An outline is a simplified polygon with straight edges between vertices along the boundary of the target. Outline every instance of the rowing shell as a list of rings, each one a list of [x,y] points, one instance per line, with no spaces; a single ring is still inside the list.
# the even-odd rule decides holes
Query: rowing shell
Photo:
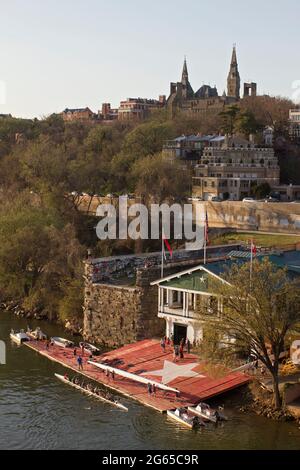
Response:
[[[63,382],[83,392],[88,395],[110,404],[115,406],[124,411],[128,411],[128,408],[122,404],[107,399],[92,392],[82,388],[82,387],[78,385],[73,383],[69,380],[64,378],[64,376],[55,373],[54,376]]]

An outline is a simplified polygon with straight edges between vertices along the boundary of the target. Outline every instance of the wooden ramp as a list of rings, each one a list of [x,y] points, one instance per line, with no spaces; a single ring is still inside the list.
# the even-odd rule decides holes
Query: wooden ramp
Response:
[[[115,378],[107,377],[104,372],[97,367],[88,363],[88,355],[83,356],[83,371],[78,371],[77,360],[73,353],[73,349],[67,349],[51,345],[48,351],[44,342],[31,341],[24,344],[51,360],[71,369],[120,393],[162,412],[181,406],[191,406],[199,402],[211,398],[248,383],[252,379],[247,375],[240,372],[226,372],[216,378],[207,372],[207,364],[201,363],[195,355],[185,353],[184,358],[175,363],[173,361],[173,352],[170,346],[165,347],[167,352],[163,352],[159,342],[155,340],[145,340],[111,351],[93,359],[93,361],[104,363],[112,367],[126,371],[162,383],[180,391],[180,396],[176,397],[175,393],[157,389],[155,395],[149,395],[146,385],[115,374]],[[80,354],[79,347],[76,352]]]

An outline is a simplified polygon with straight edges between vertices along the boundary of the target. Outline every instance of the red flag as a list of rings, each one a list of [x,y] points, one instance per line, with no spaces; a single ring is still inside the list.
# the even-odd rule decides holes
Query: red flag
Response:
[[[167,239],[163,236],[163,240],[165,245],[169,252],[171,259],[173,255],[173,251]]]
[[[253,256],[254,254],[254,257],[257,253],[257,249],[253,242],[253,239],[251,242],[251,252]]]

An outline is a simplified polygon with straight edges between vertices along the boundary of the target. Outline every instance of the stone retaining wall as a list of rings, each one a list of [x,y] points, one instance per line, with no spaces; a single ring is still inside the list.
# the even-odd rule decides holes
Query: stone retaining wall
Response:
[[[209,226],[214,227],[232,229],[268,231],[282,233],[300,233],[300,204],[284,203],[268,203],[254,202],[250,203],[234,201],[214,202],[193,202],[194,206],[199,205],[204,206],[208,216]]]
[[[86,276],[94,282],[101,282],[109,278],[127,275],[129,278],[135,273],[136,269],[141,269],[145,267],[153,267],[161,265],[161,252],[153,252],[151,253],[147,253],[135,255],[124,255],[90,259],[85,262],[85,266]],[[167,260],[165,263],[166,269],[176,264],[180,266],[185,263],[196,262],[203,259],[203,249],[191,251],[183,250],[177,250],[173,251],[172,260],[167,253]],[[217,258],[223,256],[230,251],[238,249],[239,245],[237,244],[230,244],[226,246],[212,246],[207,248],[207,258]]]

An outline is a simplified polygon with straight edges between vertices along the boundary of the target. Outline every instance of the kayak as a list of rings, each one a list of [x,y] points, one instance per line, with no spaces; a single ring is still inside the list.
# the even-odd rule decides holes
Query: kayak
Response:
[[[54,376],[63,382],[85,393],[86,394],[104,402],[108,403],[121,409],[124,411],[128,411],[128,408],[124,405],[116,401],[110,400],[102,396],[92,392],[86,389],[81,387],[81,386],[74,383],[67,379],[63,376],[55,373]]]
[[[61,347],[68,348],[74,347],[74,343],[73,342],[68,340],[64,338],[58,337],[53,337],[52,336],[51,341],[54,345]]]
[[[80,342],[79,345],[79,347],[84,349],[84,351],[95,356],[99,355],[100,353],[100,349],[93,345],[89,343],[85,342]]]

